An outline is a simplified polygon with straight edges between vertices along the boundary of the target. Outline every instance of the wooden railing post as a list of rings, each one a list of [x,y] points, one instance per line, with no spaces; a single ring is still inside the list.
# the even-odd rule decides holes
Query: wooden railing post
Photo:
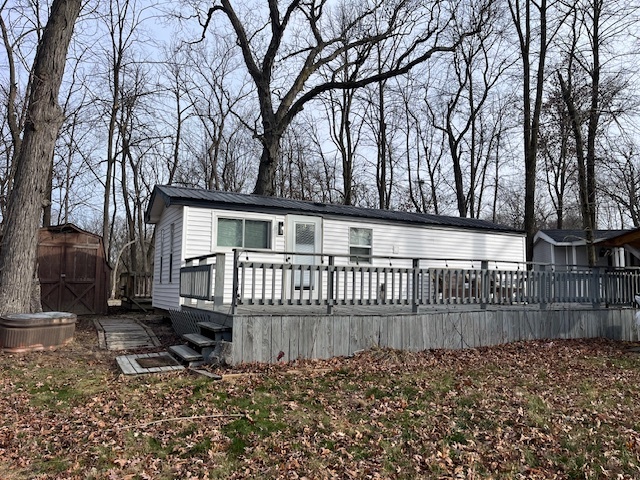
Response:
[[[335,294],[334,287],[334,272],[335,258],[332,254],[328,257],[327,280],[327,314],[333,314],[334,298]]]
[[[224,282],[225,276],[225,265],[226,255],[223,253],[217,253],[216,256],[215,265],[213,293],[214,310],[221,310],[224,302],[224,294],[225,286]]]
[[[233,263],[233,276],[231,297],[231,314],[235,314],[237,306],[238,286],[238,277],[239,271],[238,273],[239,261],[239,252],[236,248],[233,251],[234,256]]]
[[[548,282],[549,276],[546,270],[546,266],[544,264],[540,266],[539,285],[539,289],[538,291],[540,310],[547,310],[547,301],[548,297],[547,292],[550,287],[550,282]]]
[[[412,286],[412,313],[418,313],[419,297],[418,298],[419,291],[419,259],[412,259],[412,279],[413,277]]]
[[[601,304],[601,296],[600,285],[601,273],[599,267],[593,267],[592,270],[592,305],[595,308],[599,308]],[[607,285],[606,284],[606,278],[603,278],[603,284]]]
[[[480,294],[481,296],[480,301],[481,305],[481,309],[486,309],[489,301],[490,290],[490,286],[488,268],[488,260],[481,260],[481,290]]]

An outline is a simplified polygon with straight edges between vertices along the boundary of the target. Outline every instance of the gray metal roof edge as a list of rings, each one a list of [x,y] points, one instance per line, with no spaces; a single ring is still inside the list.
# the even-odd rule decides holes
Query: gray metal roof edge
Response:
[[[419,224],[437,227],[455,228],[467,230],[481,230],[524,235],[524,231],[484,220],[450,216],[387,210],[332,204],[301,200],[297,200],[249,194],[198,189],[189,187],[181,187],[162,185],[158,185],[154,188],[144,220],[149,221],[150,214],[157,195],[161,195],[166,207],[173,205],[227,208],[229,210],[236,210],[267,212],[277,211],[283,213],[311,213],[328,217],[352,217],[385,221],[408,224]],[[248,200],[258,200],[263,199],[265,203],[258,203]],[[244,199],[244,201],[233,200],[233,196]],[[215,198],[220,196],[229,197],[225,199]]]

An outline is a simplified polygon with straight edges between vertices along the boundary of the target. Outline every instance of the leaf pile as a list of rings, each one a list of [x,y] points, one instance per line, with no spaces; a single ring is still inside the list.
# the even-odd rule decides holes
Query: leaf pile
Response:
[[[472,350],[409,352],[376,349],[347,358],[268,365],[249,364],[217,373],[233,374],[219,383],[187,372],[129,377],[119,374],[113,354],[100,351],[89,323],[78,330],[75,342],[59,351],[0,356],[0,479],[69,479],[256,478],[380,478],[507,479],[640,478],[640,356],[628,350],[630,345],[605,340],[528,342]]]

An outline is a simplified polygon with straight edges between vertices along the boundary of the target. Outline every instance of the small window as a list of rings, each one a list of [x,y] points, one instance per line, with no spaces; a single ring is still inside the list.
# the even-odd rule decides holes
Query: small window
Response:
[[[159,250],[160,254],[159,269],[159,283],[163,283],[163,271],[164,249],[164,229],[160,229],[160,236],[159,240],[160,246]]]
[[[271,221],[246,220],[238,219],[218,218],[217,243],[218,247],[240,247],[256,249],[266,249],[270,248],[271,242]]]
[[[349,240],[350,260],[352,263],[365,264],[371,264],[372,242],[372,230],[367,228],[355,228],[351,227],[349,231]]]
[[[174,242],[175,224],[172,223],[170,226],[170,236],[169,243],[170,247],[169,256],[169,260],[168,258],[169,264],[168,268],[169,272],[169,283],[173,282],[172,281],[173,271],[173,262]]]

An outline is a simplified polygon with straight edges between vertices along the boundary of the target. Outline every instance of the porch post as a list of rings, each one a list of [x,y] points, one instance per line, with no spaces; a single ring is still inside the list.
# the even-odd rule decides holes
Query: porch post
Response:
[[[225,287],[224,283],[225,275],[225,267],[226,255],[223,253],[217,253],[216,257],[214,279],[214,310],[218,311],[222,309],[224,301],[224,291]]]

